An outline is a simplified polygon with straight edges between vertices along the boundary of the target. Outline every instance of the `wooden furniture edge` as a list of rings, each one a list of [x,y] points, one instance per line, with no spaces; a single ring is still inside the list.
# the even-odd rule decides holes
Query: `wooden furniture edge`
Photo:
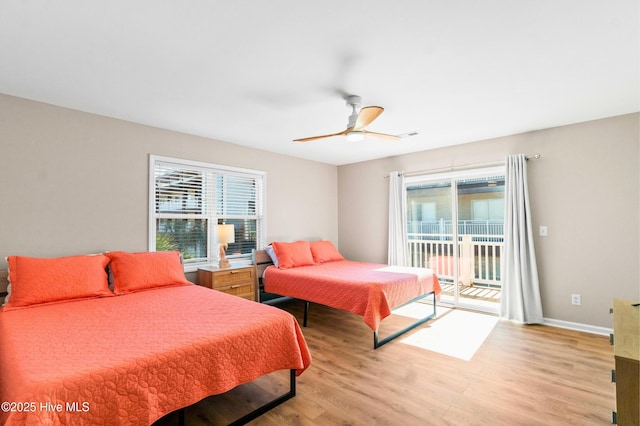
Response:
[[[635,306],[637,301],[618,299],[614,299],[613,304],[613,314],[615,342],[614,349],[616,357],[617,356],[640,361],[640,306]]]

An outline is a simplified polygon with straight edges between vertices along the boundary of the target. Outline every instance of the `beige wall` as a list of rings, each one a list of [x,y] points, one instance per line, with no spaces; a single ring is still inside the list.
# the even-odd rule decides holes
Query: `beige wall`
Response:
[[[640,235],[639,114],[627,115],[417,153],[338,167],[339,187],[339,223],[340,249],[346,257],[356,260],[387,262],[388,181],[384,176],[394,170],[413,171],[502,160],[507,153],[541,154],[541,159],[528,162],[529,187],[544,314],[545,318],[611,328],[611,318],[608,312],[613,298],[640,299],[639,246]],[[571,306],[571,293],[582,294],[582,307]],[[537,237],[537,231],[539,225],[548,225],[548,237]]]
[[[148,172],[149,154],[161,155],[267,171],[267,240],[288,240],[303,238],[325,238],[337,242],[337,167],[299,159],[132,123],[43,104],[0,94],[0,269],[6,269],[6,255],[57,256],[113,250],[142,251],[147,249],[148,236]]]
[[[608,309],[614,297],[638,299],[640,295],[639,244],[640,235],[639,114],[634,114],[401,156],[336,167],[25,100],[0,94],[0,269],[6,268],[5,255],[56,256],[112,250],[147,250],[148,154],[155,154],[267,171],[267,235],[268,241],[321,238],[333,240],[348,259],[385,262],[387,255],[387,181],[383,176],[394,170],[410,171],[495,161],[511,153],[542,154],[542,159],[530,163],[529,172],[534,227],[549,226],[549,237],[535,237],[545,317],[610,328]],[[583,307],[570,306],[570,293],[582,294]]]

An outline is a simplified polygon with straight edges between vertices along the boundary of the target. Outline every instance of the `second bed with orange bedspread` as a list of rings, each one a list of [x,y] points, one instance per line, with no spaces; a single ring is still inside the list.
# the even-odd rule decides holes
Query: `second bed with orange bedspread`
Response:
[[[299,241],[292,243],[273,243],[273,253],[269,252],[270,248],[254,252],[254,260],[260,279],[259,287],[262,301],[262,295],[281,295],[305,301],[304,324],[306,327],[309,302],[312,302],[351,312],[363,317],[365,323],[374,331],[374,349],[379,347],[430,319],[435,317],[436,301],[441,291],[438,279],[429,269],[391,266],[380,264],[345,260],[329,240],[312,242]],[[429,295],[433,296],[433,312],[401,330],[381,340],[377,339],[380,322],[391,314],[392,309]]]
[[[273,267],[266,269],[264,275],[264,287],[265,291],[317,303],[351,312],[363,317],[366,324],[374,331],[378,330],[381,320],[390,315],[392,309],[405,303],[419,296],[433,292],[438,295],[441,290],[437,277],[428,269],[396,267],[380,264],[344,260],[287,269],[280,269]]]

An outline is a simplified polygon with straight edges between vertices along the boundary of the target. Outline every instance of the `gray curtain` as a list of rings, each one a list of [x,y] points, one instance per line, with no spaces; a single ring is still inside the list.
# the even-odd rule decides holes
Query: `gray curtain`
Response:
[[[505,217],[503,267],[503,283],[501,303],[501,314],[503,318],[523,323],[543,323],[543,317],[535,252],[534,248],[527,180],[527,164],[526,157],[522,154],[505,157]]]
[[[406,205],[406,190],[404,186],[404,175],[400,172],[391,172],[389,175],[389,216],[388,257],[388,264],[398,266],[408,266],[408,243]]]

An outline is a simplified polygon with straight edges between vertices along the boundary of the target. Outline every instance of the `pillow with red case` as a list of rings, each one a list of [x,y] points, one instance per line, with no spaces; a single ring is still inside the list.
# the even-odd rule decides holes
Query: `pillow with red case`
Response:
[[[311,251],[310,244],[308,241],[298,241],[294,242],[273,242],[271,245],[273,248],[278,260],[278,268],[282,269],[286,269],[295,267],[313,265],[314,261]]]
[[[311,252],[315,263],[323,263],[327,262],[345,260],[341,254],[330,241],[320,240],[322,241],[315,241],[310,243]]]
[[[157,287],[191,285],[193,284],[186,279],[181,261],[179,252],[173,251],[169,252],[139,252],[135,253],[123,252],[107,252],[106,256],[111,260],[110,266],[113,277],[113,286],[115,294],[124,294]]]
[[[99,255],[82,255],[53,258],[38,258],[23,256],[10,256],[6,257],[9,267],[9,281],[11,285],[11,291],[10,296],[4,305],[3,310],[7,310],[52,302],[114,295],[108,287],[106,267],[110,259],[100,253]]]

